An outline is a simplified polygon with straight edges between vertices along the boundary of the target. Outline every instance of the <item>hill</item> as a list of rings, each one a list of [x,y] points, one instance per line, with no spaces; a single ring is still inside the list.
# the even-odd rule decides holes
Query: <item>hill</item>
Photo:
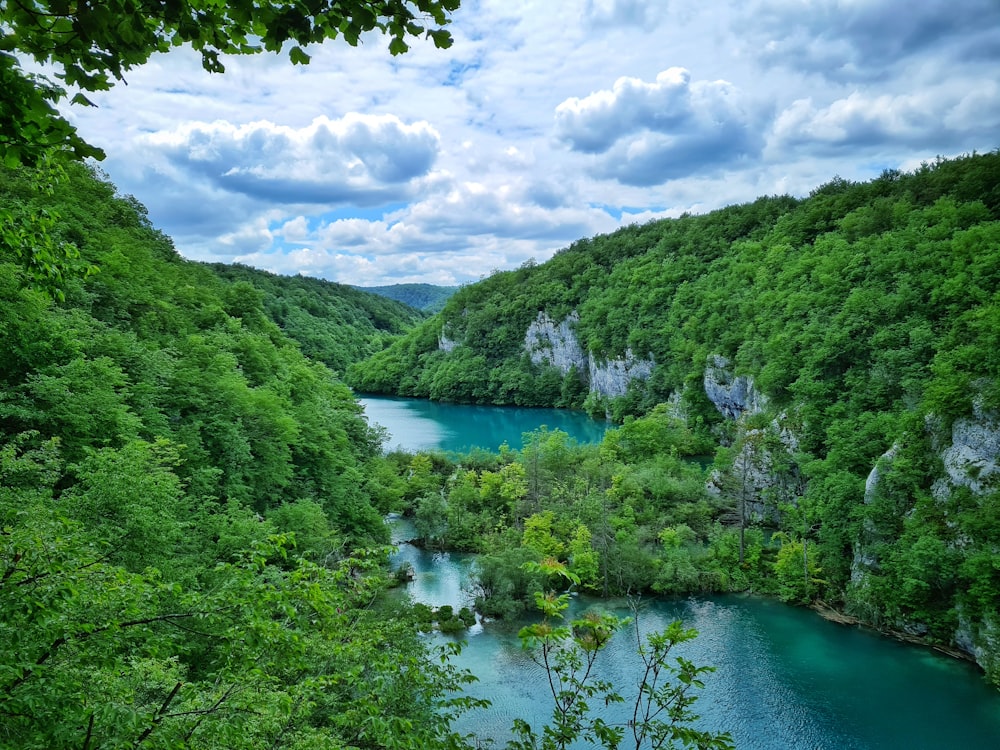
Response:
[[[372,478],[381,458],[381,435],[368,426],[353,395],[326,366],[302,355],[314,340],[303,336],[302,349],[270,319],[268,312],[299,332],[315,323],[343,363],[369,344],[350,339],[359,332],[401,330],[413,312],[359,292],[185,261],[148,221],[143,207],[80,165],[67,165],[50,192],[38,191],[36,174],[26,169],[0,171],[0,505],[0,743],[5,747],[323,747],[353,744],[359,724],[377,716],[364,740],[378,746],[397,745],[402,725],[415,747],[463,747],[447,724],[457,674],[421,641],[406,607],[372,608],[384,581],[387,498]],[[56,299],[38,290],[38,273],[51,271]],[[17,239],[42,243],[27,267]],[[344,331],[329,326],[341,314]]]
[[[212,264],[210,268],[220,277],[232,283],[246,282],[261,292],[263,309],[269,318],[289,337],[299,343],[304,354],[309,358],[323,363],[338,373],[342,373],[348,365],[378,352],[396,336],[409,330],[425,318],[412,307],[397,301],[386,295],[380,295],[348,286],[302,276],[280,276],[241,265]]]
[[[581,407],[621,420],[648,413],[679,420],[720,444],[712,490],[730,505],[742,539],[746,526],[767,526],[798,547],[798,570],[805,573],[804,600],[818,595],[873,625],[913,633],[971,653],[995,675],[1000,671],[1000,493],[1000,153],[990,153],[924,165],[912,173],[888,172],[868,183],[833,180],[804,199],[769,197],[705,214],[649,223],[574,243],[546,263],[501,273],[459,290],[439,313],[372,358],[349,368],[348,381],[358,389],[457,401]],[[823,572],[809,573],[808,556]]]
[[[440,311],[446,302],[460,287],[454,286],[441,286],[417,283],[370,287],[356,287],[360,290],[392,299],[427,313],[435,313]]]

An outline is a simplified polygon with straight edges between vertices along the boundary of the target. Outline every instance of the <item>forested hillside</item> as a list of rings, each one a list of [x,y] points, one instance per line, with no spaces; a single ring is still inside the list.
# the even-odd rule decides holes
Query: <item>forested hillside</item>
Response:
[[[47,194],[29,170],[6,171],[0,187],[0,220],[41,216],[31,260],[6,247],[0,257],[0,627],[0,747],[468,747],[449,727],[462,677],[428,651],[411,608],[388,603],[384,512],[410,513],[424,545],[480,552],[473,592],[480,612],[500,619],[521,615],[560,569],[584,592],[609,595],[753,590],[798,603],[824,602],[876,626],[971,655],[1000,683],[1000,493],[996,492],[1000,446],[1000,155],[944,162],[859,185],[835,181],[805,199],[769,198],[702,216],[649,224],[574,244],[547,263],[497,275],[457,292],[445,309],[350,371],[358,384],[455,399],[584,406],[624,421],[597,446],[575,446],[564,433],[540,430],[518,451],[462,456],[388,454],[331,368],[304,355],[326,351],[344,363],[407,325],[407,310],[359,295],[353,308],[335,285],[186,262],[148,221],[141,206],[81,166],[69,166]],[[451,629],[463,618],[420,612]]]
[[[456,292],[459,287],[433,285],[429,284],[394,284],[394,285],[371,287],[358,287],[360,290],[392,299],[428,313],[440,312],[448,298]]]
[[[27,269],[5,246],[0,261],[0,746],[21,750],[63,747],[286,747],[399,746],[401,735],[415,747],[453,746],[447,719],[457,678],[420,642],[407,611],[373,608],[384,577],[383,494],[371,488],[372,462],[381,460],[380,437],[365,422],[351,393],[323,364],[308,359],[268,316],[269,305],[292,320],[298,313],[288,298],[333,307],[325,286],[269,279],[258,289],[262,276],[238,269],[226,274],[179,258],[168,239],[150,226],[142,207],[78,165],[69,165],[51,195],[39,192],[32,172],[4,170],[0,186],[0,218],[22,227],[24,215],[42,216],[53,247],[80,267],[76,274],[65,263],[54,281],[60,301],[37,289],[41,263]],[[383,300],[355,315],[369,328],[397,329],[406,319],[380,318]],[[346,341],[344,358],[368,344]]]
[[[742,585],[757,586],[777,570],[760,559],[764,536],[747,541],[750,526],[779,530],[788,566],[797,554],[804,602],[820,597],[868,622],[969,651],[996,676],[1000,671],[1000,496],[997,492],[1000,414],[1000,153],[926,164],[911,174],[888,171],[874,181],[858,184],[836,179],[801,200],[774,196],[698,216],[655,222],[575,243],[544,264],[501,273],[458,291],[441,312],[384,351],[349,370],[349,382],[359,389],[462,401],[584,407],[619,420],[658,409],[658,420],[675,419],[720,445],[710,489],[731,511],[718,519],[740,530],[739,566],[751,576]],[[634,503],[657,502],[658,490],[640,483]],[[705,587],[705,578],[692,575],[687,588]]]
[[[211,268],[222,278],[233,283],[247,282],[261,292],[263,309],[269,318],[287,335],[298,343],[307,357],[325,364],[337,373],[343,373],[348,365],[378,352],[396,336],[410,329],[423,318],[414,308],[418,306],[348,286],[302,276],[280,276],[241,265],[211,264]]]
[[[698,216],[659,221],[576,242],[544,264],[498,274],[457,291],[441,313],[383,353],[354,369],[348,380],[362,390],[471,402],[581,406],[590,391],[546,362],[532,363],[524,335],[541,310],[557,323],[575,311],[574,336],[599,365],[631,353],[657,363],[648,382],[636,383],[624,403],[610,404],[615,414],[640,413],[684,387],[689,378],[700,379],[708,354],[732,356],[739,370],[757,375],[759,386],[772,397],[788,400],[792,383],[814,374],[832,390],[838,389],[847,370],[868,363],[895,383],[896,393],[883,395],[880,407],[900,396],[902,354],[886,363],[887,353],[909,348],[912,361],[929,365],[937,353],[954,347],[942,324],[956,324],[964,311],[989,302],[995,286],[995,221],[1000,213],[999,155],[991,154],[928,165],[912,174],[888,172],[873,182],[856,184],[837,179],[815,190],[809,198],[771,197]],[[934,321],[935,336],[913,346],[898,341],[901,329],[865,337],[893,323]],[[572,373],[586,386],[588,372]]]

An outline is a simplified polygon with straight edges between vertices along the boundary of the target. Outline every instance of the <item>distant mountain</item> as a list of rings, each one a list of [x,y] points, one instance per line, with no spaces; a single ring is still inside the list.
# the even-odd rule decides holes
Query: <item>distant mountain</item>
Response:
[[[441,310],[446,302],[460,287],[454,286],[441,286],[418,283],[370,287],[353,287],[360,290],[398,301],[427,313],[435,313]]]

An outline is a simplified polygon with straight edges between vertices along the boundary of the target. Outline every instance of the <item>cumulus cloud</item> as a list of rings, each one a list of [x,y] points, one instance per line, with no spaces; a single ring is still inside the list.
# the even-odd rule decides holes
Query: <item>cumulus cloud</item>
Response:
[[[600,207],[582,206],[544,208],[535,202],[538,182],[493,182],[455,181],[447,191],[410,204],[379,219],[345,218],[315,222],[299,217],[277,223],[269,236],[295,242],[276,251],[263,246],[259,223],[246,226],[246,238],[253,242],[236,260],[280,273],[300,272],[332,279],[350,279],[352,283],[375,283],[380,276],[387,283],[420,280],[454,285],[475,279],[491,269],[515,267],[531,257],[541,261],[579,237],[614,230],[619,222]]]
[[[632,185],[653,185],[697,171],[719,167],[760,151],[761,143],[756,122],[739,91],[727,81],[692,81],[687,69],[675,67],[659,73],[652,83],[629,77],[618,78],[611,90],[598,91],[584,98],[569,98],[556,107],[556,135],[575,151],[601,155],[592,168],[594,175]]]
[[[810,97],[797,100],[776,118],[770,148],[779,151],[787,147],[815,147],[821,149],[855,149],[863,147],[907,144],[913,147],[959,147],[973,135],[987,136],[1000,130],[1000,88],[992,81],[982,87],[963,90],[933,89],[898,95],[873,95],[855,92],[826,106],[817,106]]]
[[[276,202],[371,205],[407,195],[413,181],[429,173],[441,148],[439,135],[425,120],[407,124],[395,116],[351,113],[335,121],[320,115],[310,125],[298,129],[262,120],[240,125],[224,121],[209,123],[187,123],[175,129],[146,135],[145,142],[185,169],[203,177],[221,189]]]
[[[660,0],[469,0],[454,16],[455,44],[447,51],[419,41],[407,55],[393,57],[376,34],[357,48],[335,43],[311,46],[312,64],[292,67],[280,56],[233,58],[224,77],[206,74],[196,53],[180,47],[133,71],[128,85],[95,94],[98,108],[67,107],[84,137],[108,150],[104,167],[118,186],[148,204],[151,220],[174,238],[180,252],[191,259],[238,260],[283,273],[303,272],[346,283],[465,282],[534,257],[539,261],[574,240],[636,221],[711,209],[773,193],[803,194],[837,174],[857,181],[941,155],[996,148],[1000,122],[1000,4],[995,0],[720,0],[708,4]]]
[[[1000,5],[994,0],[964,0],[960,3],[916,2],[909,0],[814,0],[806,5],[799,0],[762,0],[749,6],[737,18],[740,29],[749,39],[755,54],[766,63],[810,71],[835,80],[875,80],[890,77],[890,69],[905,63],[918,55],[939,54],[953,61],[968,61],[993,57],[1000,42]]]

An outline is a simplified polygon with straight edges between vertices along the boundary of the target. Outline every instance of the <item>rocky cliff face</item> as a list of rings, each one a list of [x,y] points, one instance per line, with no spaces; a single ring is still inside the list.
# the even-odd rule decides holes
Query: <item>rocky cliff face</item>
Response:
[[[765,428],[748,429],[742,424],[738,425],[736,443],[738,449],[730,469],[724,473],[714,472],[707,486],[709,493],[743,499],[748,521],[776,524],[780,521],[780,507],[784,504],[794,504],[804,491],[804,482],[792,456],[795,441],[790,430],[784,424],[783,415],[779,415]]]
[[[854,541],[851,571],[851,587],[863,587],[867,585],[866,576],[870,573],[878,570],[879,560],[872,550],[882,537],[875,525],[870,519],[865,519],[859,538]],[[894,445],[879,458],[866,479],[863,501],[868,506],[874,501],[880,482],[888,472],[891,472],[893,461],[900,450],[898,445]]]
[[[932,487],[933,496],[940,501],[946,500],[955,488],[966,487],[975,495],[983,495],[1000,489],[1000,468],[997,461],[1000,456],[1000,415],[986,411],[980,398],[974,402],[972,417],[956,420],[952,426],[950,440],[936,440],[945,473]],[[990,675],[1000,674],[1000,623],[989,617],[973,622],[960,611],[958,627],[953,639],[956,646],[970,655]],[[933,433],[935,426],[932,419],[928,425]]]
[[[954,637],[955,646],[970,655],[989,675],[1000,674],[1000,625],[994,618],[987,618],[977,622],[971,622],[960,610],[959,615],[959,626]]]
[[[752,376],[735,376],[731,370],[731,364],[728,359],[720,355],[711,355],[708,360],[703,379],[704,390],[707,397],[725,418],[735,420],[747,413],[754,414],[764,411],[768,401],[764,395],[755,390]]]
[[[934,445],[942,461],[944,473],[932,486],[932,495],[940,502],[947,501],[953,491],[961,487],[968,488],[975,496],[997,491],[1000,486],[1000,468],[997,464],[1000,453],[1000,415],[985,411],[980,401],[974,405],[972,416],[954,421],[950,433],[941,432],[938,420],[929,417],[926,424]],[[957,628],[952,638],[955,647],[968,654],[990,674],[1000,674],[1000,624],[992,616],[974,621],[959,610]],[[867,519],[853,547],[854,553],[851,570],[851,589],[862,589],[869,585],[870,577],[878,573],[880,561],[873,551],[883,536],[873,522]],[[876,462],[866,481],[864,501],[867,505],[873,502],[887,476],[891,474],[899,446],[894,446]],[[890,622],[890,626],[911,634],[922,635],[928,628],[921,622]]]
[[[933,489],[934,496],[941,500],[947,498],[955,487],[966,487],[975,494],[980,495],[1000,487],[1000,468],[997,463],[1000,456],[1000,416],[986,412],[980,399],[974,402],[972,418],[957,419],[952,426],[949,444],[938,446],[946,474],[935,483]]]
[[[438,349],[445,352],[451,352],[461,343],[458,339],[454,339],[450,337],[449,323],[445,323],[438,337]]]
[[[744,418],[761,413],[767,408],[767,398],[755,389],[752,376],[734,376],[728,359],[720,355],[711,355],[708,359],[703,378],[705,394],[720,413],[729,420],[737,422],[735,444],[739,449],[728,472],[713,475],[707,487],[714,494],[727,494],[744,498],[748,520],[776,523],[780,517],[779,506],[784,503],[793,503],[803,490],[801,477],[792,455],[799,445],[794,432],[788,425],[788,417],[784,412],[774,417],[766,427],[749,429]]]
[[[576,338],[574,328],[579,319],[575,311],[558,324],[543,311],[539,313],[535,321],[530,324],[525,335],[524,346],[534,364],[547,364],[556,368],[565,376],[574,366],[580,374],[588,371],[588,358]]]
[[[634,380],[646,380],[651,375],[654,363],[651,359],[642,359],[636,358],[632,350],[627,349],[624,357],[600,362],[595,359],[593,354],[589,354],[588,365],[590,391],[608,397],[620,397],[626,394],[629,384]]]
[[[525,335],[524,348],[535,364],[546,364],[556,367],[564,376],[573,368],[587,377],[590,392],[609,397],[617,397],[625,395],[631,381],[647,379],[651,375],[654,363],[651,359],[638,359],[631,350],[627,350],[624,356],[602,362],[597,360],[592,353],[585,352],[575,335],[575,325],[580,319],[575,311],[558,324],[545,312],[540,312],[535,320],[529,326]]]

